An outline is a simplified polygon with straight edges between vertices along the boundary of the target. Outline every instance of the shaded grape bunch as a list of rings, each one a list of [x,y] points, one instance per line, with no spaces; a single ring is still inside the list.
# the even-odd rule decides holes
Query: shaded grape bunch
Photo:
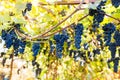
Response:
[[[64,42],[68,40],[66,39],[70,38],[66,35],[62,34],[56,34],[55,36],[54,34],[54,39],[56,42],[56,55],[58,58],[62,58],[62,53]]]
[[[93,19],[93,23],[92,27],[93,29],[91,30],[95,32],[98,27],[99,27],[99,23],[103,21],[105,14],[106,13],[102,10],[90,9],[89,10],[89,15],[95,17]]]
[[[55,47],[54,46],[52,41],[50,39],[49,43],[50,47],[50,53],[52,53],[53,52]]]
[[[25,48],[26,42],[19,39],[18,38],[15,32],[13,31],[15,30],[7,30],[9,31],[2,30],[2,38],[5,42],[5,46],[9,49],[13,44],[13,46],[15,54],[18,54],[18,52],[23,53]]]
[[[120,0],[111,0],[112,5],[116,8],[119,7],[120,3]]]
[[[102,35],[100,34],[96,36],[98,37],[96,38],[99,42],[99,44],[103,50],[103,46]]]
[[[101,1],[97,7],[95,8],[97,9],[94,9],[90,8],[89,11],[89,15],[94,17],[93,20],[92,31],[95,32],[96,32],[96,31],[99,26],[99,22],[100,24],[103,20],[105,15],[105,12],[102,10],[101,10],[104,5],[105,7],[106,0],[101,0]]]
[[[32,4],[31,3],[27,3],[26,6],[28,11],[31,11],[32,7]]]
[[[18,52],[23,53],[25,49],[26,43],[26,41],[21,41],[20,39],[19,44]]]
[[[40,43],[33,43],[32,47],[33,55],[33,56],[37,56],[39,52],[40,48]]]
[[[97,14],[97,10],[93,9],[89,9],[89,14],[90,16],[94,16],[95,14],[96,12]]]
[[[83,44],[85,50],[88,50],[89,46],[89,44],[85,43],[84,42],[84,46]]]
[[[97,31],[95,30],[99,27],[99,23],[101,23],[103,21],[105,13],[103,10],[98,10],[100,11],[97,11],[94,15],[92,29],[93,27],[93,31]]]
[[[18,29],[19,31],[20,29],[20,24],[15,24],[14,27]]]
[[[114,38],[117,46],[120,46],[120,33],[117,29],[117,31],[115,31]]]
[[[13,44],[13,42],[14,36],[8,33],[7,31],[3,30],[2,31],[2,38],[5,42],[6,47],[9,49]]]
[[[94,56],[97,54],[99,55],[100,53],[100,49],[95,49],[93,50]]]
[[[99,11],[96,12],[98,13],[95,13],[93,21],[95,22],[96,21],[98,23],[102,22],[104,18],[105,12],[103,10],[99,10]]]
[[[111,58],[115,58],[116,50],[116,43],[110,43],[109,45],[109,49],[111,53]]]
[[[67,51],[68,51],[70,47],[71,43],[71,40],[69,39],[68,38],[66,42],[67,42],[67,49],[66,47]],[[62,34],[67,36],[69,38],[69,34],[68,34],[67,30],[63,30],[62,33]]]
[[[116,29],[115,25],[112,23],[107,23],[109,24],[105,24],[102,29],[104,30],[104,33],[108,34],[112,34]]]
[[[114,62],[114,72],[118,72],[119,60],[117,57],[113,62]]]
[[[106,4],[107,0],[101,0],[101,1],[97,7],[98,10],[102,10],[100,9],[105,6],[105,2]]]
[[[102,28],[104,32],[104,40],[106,43],[106,45],[109,45],[111,40],[111,35],[116,29],[115,25],[112,23],[107,23],[109,24],[105,24]]]
[[[13,48],[14,46],[15,53],[17,56],[18,52],[20,53],[24,53],[25,48],[26,44],[26,41],[21,41],[21,40],[16,38],[14,41]]]
[[[111,34],[105,34],[104,32],[104,40],[106,45],[108,46],[110,44],[111,38]]]
[[[39,68],[39,64],[36,65],[37,69],[35,70],[36,76],[37,77],[39,77],[40,74],[42,70],[43,69]]]
[[[84,28],[82,24],[80,23],[76,25],[75,30],[75,38],[74,36],[75,42],[75,47],[78,49],[80,49],[81,37],[81,36],[83,33],[83,28]]]

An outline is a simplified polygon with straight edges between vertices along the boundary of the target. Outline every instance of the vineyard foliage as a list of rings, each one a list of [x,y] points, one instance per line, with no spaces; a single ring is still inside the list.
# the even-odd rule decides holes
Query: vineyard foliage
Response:
[[[118,79],[118,74],[117,74],[120,70],[119,62],[120,58],[120,5],[120,0],[97,0],[93,3],[84,4],[68,5],[59,5],[54,3],[58,0],[0,0],[0,30],[1,36],[0,51],[2,55],[3,51],[6,58],[12,54],[27,61],[32,63],[33,66],[36,71],[36,77],[41,80],[112,80],[117,77]],[[70,0],[70,2],[81,1],[83,0]],[[68,0],[65,0],[64,3],[68,3]],[[60,2],[63,0],[59,1]]]

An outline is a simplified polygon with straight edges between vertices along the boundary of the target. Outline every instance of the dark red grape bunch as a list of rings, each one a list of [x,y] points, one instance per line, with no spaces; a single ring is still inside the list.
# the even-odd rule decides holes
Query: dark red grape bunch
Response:
[[[110,43],[109,45],[109,49],[111,53],[111,58],[115,58],[116,50],[116,43]]]
[[[54,46],[53,42],[50,40],[49,40],[50,52],[51,54],[53,52],[55,47]]]
[[[104,32],[104,40],[106,43],[106,45],[110,45],[109,44],[111,40],[111,34],[115,32],[116,28],[114,24],[112,23],[107,23],[109,24],[105,24],[102,28]]]
[[[120,31],[116,30],[114,36],[115,41],[117,46],[120,46]]]
[[[120,0],[111,0],[112,5],[116,8],[119,7],[120,3]]]
[[[119,58],[117,58],[113,61],[114,63],[114,72],[118,72],[119,62]]]
[[[112,34],[116,29],[115,25],[112,23],[107,23],[109,24],[105,24],[102,29],[104,30],[104,33],[108,34]]]
[[[7,47],[8,49],[11,48],[12,44],[13,46],[15,55],[16,54],[18,54],[18,52],[21,53],[23,53],[26,45],[26,42],[19,39],[18,38],[14,30],[14,29],[10,30],[7,31],[3,30],[2,31],[2,38],[5,42],[6,49]],[[14,26],[17,27],[19,27],[19,25]]]
[[[26,6],[28,11],[31,11],[32,7],[32,4],[31,3],[27,3]]]
[[[39,52],[40,48],[40,43],[33,43],[32,48],[33,54],[34,52],[33,56],[37,56]]]
[[[54,35],[54,39],[56,42],[56,54],[57,58],[62,58],[62,53],[64,42],[67,41],[68,37],[69,39],[68,35],[64,34],[63,32],[62,34],[58,34]]]
[[[84,28],[82,24],[80,23],[76,25],[75,30],[75,38],[74,36],[75,42],[75,47],[78,49],[80,49],[81,37],[82,33],[83,35],[83,30]]]

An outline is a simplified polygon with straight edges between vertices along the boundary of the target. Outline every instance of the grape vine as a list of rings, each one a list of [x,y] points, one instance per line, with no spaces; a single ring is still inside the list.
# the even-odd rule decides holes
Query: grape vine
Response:
[[[14,1],[8,1],[8,7],[3,0],[0,6],[0,18],[1,16],[0,22],[1,28],[0,49],[5,47],[5,51],[1,50],[0,53],[0,58],[2,58],[1,64],[5,68],[8,58],[8,56],[11,61],[10,69],[10,80],[12,80],[12,74],[14,59],[16,57],[26,60],[27,64],[32,65],[32,69],[35,73],[35,77],[41,80],[49,80],[48,78],[55,80],[60,78],[67,79],[76,79],[74,80],[80,79],[86,79],[94,80],[96,75],[90,75],[94,72],[98,73],[98,75],[106,72],[112,69],[116,74],[120,71],[119,67],[120,53],[120,32],[119,28],[120,20],[117,15],[120,15],[115,11],[119,10],[120,0],[100,0],[91,2],[88,4],[92,6],[85,7],[83,6],[89,2],[72,1],[68,2],[69,1],[55,1],[54,4],[52,3],[41,1],[36,2],[27,0],[29,1],[18,2]],[[17,70],[18,76],[21,72],[21,69],[26,69],[26,64]],[[5,11],[1,12],[3,6]],[[101,79],[102,75],[101,76],[97,79]],[[5,9],[9,7],[11,9]],[[81,78],[77,76],[80,75]]]

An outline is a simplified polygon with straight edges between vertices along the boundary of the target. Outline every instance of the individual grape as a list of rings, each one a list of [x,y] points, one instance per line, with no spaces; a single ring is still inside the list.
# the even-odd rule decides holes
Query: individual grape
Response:
[[[117,29],[117,31],[115,31],[114,38],[117,46],[120,46],[120,33]]]
[[[75,28],[75,38],[74,36],[75,42],[75,47],[78,49],[80,49],[81,37],[81,36],[83,33],[83,25],[81,24],[77,24]]]
[[[33,54],[34,52],[33,56],[37,56],[38,52],[39,54],[40,47],[40,43],[33,43],[32,48]]]
[[[115,58],[116,50],[116,43],[110,43],[109,48],[109,49],[111,53],[111,58]]]
[[[112,5],[116,8],[119,7],[120,3],[120,0],[111,0]]]
[[[28,11],[31,11],[32,7],[32,4],[31,3],[27,3],[27,5],[26,6]]]
[[[64,42],[68,40],[66,39],[70,38],[66,35],[62,34],[56,34],[55,36],[54,34],[54,39],[56,42],[56,55],[58,58],[62,58],[62,53]]]

